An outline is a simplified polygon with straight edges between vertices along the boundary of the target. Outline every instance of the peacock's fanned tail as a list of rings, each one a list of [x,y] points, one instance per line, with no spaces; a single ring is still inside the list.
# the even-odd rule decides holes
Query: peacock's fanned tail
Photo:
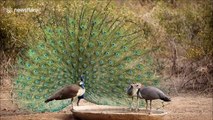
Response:
[[[94,3],[78,1],[73,2],[64,4],[62,10],[52,6],[47,6],[40,14],[35,16],[35,20],[38,27],[30,29],[29,34],[24,38],[28,43],[28,48],[24,49],[22,54],[18,61],[18,67],[19,69],[18,76],[15,80],[16,99],[20,106],[36,112],[51,111],[57,111],[62,109],[70,104],[70,100],[56,101],[45,104],[44,100],[54,93],[57,90],[66,85],[74,83],[79,80],[79,76],[83,74],[85,77],[85,86],[86,90],[85,99],[98,104],[111,105],[127,105],[128,103],[126,92],[129,83],[136,82],[140,82],[144,84],[151,82],[156,84],[156,80],[151,69],[152,59],[147,52],[148,50],[139,46],[146,40],[143,24],[136,22],[127,15],[117,14],[113,13],[113,6],[107,2],[99,3]]]

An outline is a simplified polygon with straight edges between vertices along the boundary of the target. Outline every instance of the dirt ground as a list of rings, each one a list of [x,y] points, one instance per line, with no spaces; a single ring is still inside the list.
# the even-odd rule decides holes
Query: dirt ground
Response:
[[[166,104],[164,109],[167,111],[168,111],[168,115],[165,116],[165,120],[211,120],[213,119],[212,108],[212,98],[210,97],[191,96],[185,95],[179,95],[181,96],[172,97],[172,102]],[[22,113],[12,109],[12,107],[10,108],[5,105],[9,105],[10,104],[2,101],[1,101],[1,114],[0,120],[47,120],[47,119],[52,120],[75,120],[72,115],[73,114],[69,111],[69,107],[65,108],[63,111],[54,113],[50,113],[30,114],[22,114]],[[81,102],[82,105],[89,105],[92,103],[89,103],[85,101]],[[2,108],[2,107],[6,107],[4,108]]]
[[[164,110],[165,110],[169,113],[163,118],[166,120],[213,120],[213,110],[212,95],[205,96],[203,95],[197,95],[196,93],[192,94],[186,93],[188,94],[182,94],[174,96],[170,96],[172,100],[171,102],[165,104]],[[11,81],[4,79],[6,80],[2,82],[5,84],[1,85],[0,86],[0,120],[52,120],[75,120],[72,115],[72,114],[70,110],[70,106],[59,112],[51,113],[46,113],[32,114],[21,111],[12,101],[11,98],[12,89],[11,85]],[[161,107],[162,105],[160,101],[153,101],[153,109],[158,107],[160,106]],[[93,103],[90,103],[84,100],[80,101],[80,105],[90,105]]]

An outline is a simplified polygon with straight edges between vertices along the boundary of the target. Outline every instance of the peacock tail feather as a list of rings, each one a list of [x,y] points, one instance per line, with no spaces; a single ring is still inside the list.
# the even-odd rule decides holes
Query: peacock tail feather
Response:
[[[66,85],[75,83],[79,80],[79,76],[83,74],[85,77],[85,89],[86,87],[85,99],[94,103],[106,105],[128,105],[126,89],[130,83],[136,82],[140,82],[144,84],[156,84],[158,81],[153,72],[152,67],[152,57],[148,54],[151,49],[141,48],[140,45],[146,42],[146,35],[147,23],[140,23],[126,14],[113,12],[114,6],[108,2],[97,2],[74,1],[63,4],[63,9],[58,9],[57,6],[46,6],[40,14],[35,15],[35,19],[37,27],[29,30],[28,35],[24,39],[26,40],[28,47],[24,49],[18,60],[18,66],[19,70],[18,75],[15,81],[16,100],[21,107],[37,112],[52,111],[59,111],[70,104],[70,100],[56,101],[45,104],[44,101],[56,91]]]

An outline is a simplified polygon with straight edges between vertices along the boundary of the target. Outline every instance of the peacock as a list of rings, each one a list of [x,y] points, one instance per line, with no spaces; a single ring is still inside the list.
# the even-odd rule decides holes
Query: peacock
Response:
[[[41,11],[33,16],[35,27],[30,28],[27,35],[23,38],[26,42],[26,47],[21,50],[16,65],[18,70],[17,77],[14,78],[14,90],[15,94],[14,98],[19,106],[23,109],[36,112],[52,112],[61,110],[70,104],[72,100],[62,100],[45,103],[43,102],[57,91],[65,86],[73,84],[79,80],[79,76],[84,75],[86,91],[84,95],[85,99],[93,103],[104,105],[121,106],[126,106],[130,103],[127,97],[126,90],[130,83],[138,82],[150,85],[157,85],[159,80],[156,76],[152,67],[153,59],[149,53],[155,49],[145,47],[149,36],[148,31],[150,30],[148,23],[139,21],[136,16],[134,16],[125,11],[120,10],[120,12],[113,2],[105,1],[83,1],[77,0],[72,2],[64,1],[59,4],[52,2],[40,5]]]

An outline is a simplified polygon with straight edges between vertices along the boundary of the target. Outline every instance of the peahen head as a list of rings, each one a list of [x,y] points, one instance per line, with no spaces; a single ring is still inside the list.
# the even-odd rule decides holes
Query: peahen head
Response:
[[[80,78],[81,80],[82,81],[84,82],[84,76],[82,74]]]
[[[138,89],[142,87],[142,84],[140,83],[132,83],[134,84],[130,84],[129,88]]]
[[[130,96],[136,96],[137,94],[138,89],[141,88],[142,85],[139,83],[132,83],[134,84],[130,84],[127,90],[127,94]]]
[[[135,82],[134,87],[138,89],[142,87],[143,85],[140,83],[136,83]]]
[[[84,89],[85,88],[84,83],[84,76],[82,74],[80,78],[82,80],[79,82],[79,86],[80,86]]]

